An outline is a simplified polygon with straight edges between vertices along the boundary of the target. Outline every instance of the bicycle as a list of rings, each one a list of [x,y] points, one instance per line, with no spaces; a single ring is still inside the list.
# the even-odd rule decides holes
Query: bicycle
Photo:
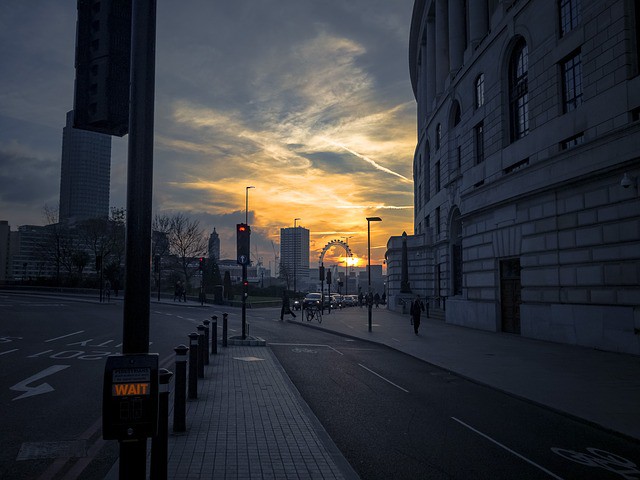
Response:
[[[314,306],[310,306],[305,308],[305,317],[308,322],[313,321],[314,319],[318,321],[318,323],[322,323],[322,310],[320,307]]]

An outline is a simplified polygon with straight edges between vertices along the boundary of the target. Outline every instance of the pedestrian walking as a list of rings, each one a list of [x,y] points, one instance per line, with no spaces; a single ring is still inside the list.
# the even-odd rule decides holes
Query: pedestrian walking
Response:
[[[282,305],[281,310],[280,319],[282,322],[285,314],[291,314],[295,319],[296,317],[295,313],[291,310],[290,305],[290,300],[286,288],[283,292],[282,301]]]
[[[416,298],[412,301],[410,309],[410,313],[415,334],[418,335],[418,330],[420,325],[421,317],[421,312],[425,310],[425,307],[419,295],[416,295]]]
[[[173,301],[175,302],[177,297],[179,302],[181,302],[182,296],[182,285],[180,281],[177,281],[174,288],[174,297]]]
[[[380,300],[380,296],[377,292],[374,296],[374,303],[376,308],[380,307],[379,306]]]

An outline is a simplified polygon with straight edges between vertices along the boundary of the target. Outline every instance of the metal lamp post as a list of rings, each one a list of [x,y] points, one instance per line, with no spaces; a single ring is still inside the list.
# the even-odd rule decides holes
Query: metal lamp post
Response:
[[[255,188],[255,186],[248,186],[244,188],[246,193],[245,198],[245,224],[248,225],[248,190],[252,188]]]
[[[370,247],[370,223],[373,221],[382,221],[381,217],[366,217],[367,222],[368,242],[368,293],[367,297],[368,311],[368,331],[371,332],[372,330],[372,303],[369,297],[371,294],[371,274]]]
[[[243,262],[242,269],[242,281],[243,285],[242,306],[241,316],[242,322],[242,339],[244,340],[246,337],[246,302],[248,293],[247,276],[247,264]],[[245,225],[248,225],[248,193],[249,189],[256,187],[252,186],[246,186],[245,189]]]
[[[347,252],[345,259],[345,296],[348,295],[348,277],[349,279],[348,272],[349,274],[348,267],[348,254]],[[341,238],[345,238],[345,243],[348,247],[348,240],[354,236],[345,236]]]

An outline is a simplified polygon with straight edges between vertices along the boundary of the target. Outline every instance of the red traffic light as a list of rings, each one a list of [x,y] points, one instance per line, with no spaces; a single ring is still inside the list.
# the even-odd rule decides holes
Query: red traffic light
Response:
[[[242,232],[246,231],[246,227],[244,225],[240,225],[238,228],[238,231]]]

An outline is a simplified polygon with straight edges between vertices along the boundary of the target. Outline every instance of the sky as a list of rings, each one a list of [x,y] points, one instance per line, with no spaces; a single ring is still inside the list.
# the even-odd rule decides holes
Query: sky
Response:
[[[371,264],[382,264],[389,237],[413,232],[412,158],[416,143],[416,105],[411,88],[408,66],[408,41],[413,0],[192,0],[181,2],[158,0],[157,13],[155,126],[153,188],[153,213],[185,213],[209,233],[215,228],[221,239],[221,258],[235,258],[235,225],[245,221],[246,186],[256,187],[249,190],[249,222],[252,227],[252,254],[272,268],[279,249],[280,228],[300,225],[310,230],[310,265],[316,267],[321,249],[333,239],[346,240],[362,267],[367,261],[367,217],[378,216],[383,221],[371,223]],[[44,225],[44,206],[58,208],[62,135],[66,113],[73,107],[76,2],[72,0],[2,0],[0,8],[0,220],[7,220],[13,230],[24,224]],[[127,137],[112,137],[111,207],[126,207]],[[325,266],[344,261],[344,248],[333,247],[326,253]]]

